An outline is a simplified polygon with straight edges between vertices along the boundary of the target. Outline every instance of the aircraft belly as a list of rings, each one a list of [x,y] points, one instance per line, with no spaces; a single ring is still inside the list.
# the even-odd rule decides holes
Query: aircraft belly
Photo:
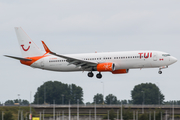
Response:
[[[58,63],[59,64],[50,64],[46,69],[54,71],[81,71],[81,69],[80,68],[75,66],[76,65],[70,65]]]
[[[79,67],[77,67],[73,65],[68,65],[70,66],[66,65],[64,65],[60,67],[59,70],[62,71],[81,71],[81,68]]]

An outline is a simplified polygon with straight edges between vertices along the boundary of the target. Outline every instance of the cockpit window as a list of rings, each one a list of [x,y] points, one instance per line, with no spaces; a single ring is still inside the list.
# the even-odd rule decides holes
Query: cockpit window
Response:
[[[170,56],[170,54],[162,54],[162,56],[167,57],[165,56]]]

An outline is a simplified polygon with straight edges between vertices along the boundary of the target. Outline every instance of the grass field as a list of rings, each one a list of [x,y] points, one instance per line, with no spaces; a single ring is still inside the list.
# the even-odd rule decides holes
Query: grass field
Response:
[[[22,111],[23,115],[24,119],[27,115],[27,118],[30,112],[30,107],[15,106],[11,107],[13,106],[1,106],[0,109],[0,114],[3,112],[5,115],[7,112],[11,112],[13,116],[13,119],[16,120],[18,119],[18,111],[19,113],[19,117]],[[32,114],[35,115],[36,115],[36,113],[34,109],[32,107]]]

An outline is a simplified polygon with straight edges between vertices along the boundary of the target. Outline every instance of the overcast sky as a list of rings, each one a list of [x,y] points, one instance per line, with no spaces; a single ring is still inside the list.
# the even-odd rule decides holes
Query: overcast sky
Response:
[[[180,60],[180,0],[152,0],[148,1],[140,0],[13,0],[1,0],[0,3],[0,59],[0,101],[4,102],[9,99],[17,99],[19,93],[21,99],[25,99],[30,100],[30,90],[33,97],[38,87],[43,84],[43,81],[55,80],[65,83],[72,84],[72,83],[82,87],[84,92],[84,102],[93,102],[93,96],[98,93],[103,93],[103,85],[100,81],[104,82],[104,90],[105,96],[109,94],[114,94],[120,100],[131,99],[131,91],[134,87],[136,85],[143,83],[154,83],[159,86],[161,91],[165,96],[165,100],[180,100],[180,96],[178,92],[180,91],[180,76],[179,69],[180,63],[179,61],[171,66],[167,69],[163,69],[163,75],[158,75],[158,69],[138,69],[130,70],[129,74],[119,75],[114,75],[110,73],[103,73],[103,78],[99,81],[96,77],[92,78],[87,77],[87,72],[72,72],[68,73],[62,72],[55,72],[38,69],[34,69],[27,66],[21,65],[19,61],[4,57],[3,55],[5,54],[17,56],[21,56],[20,50],[14,28],[21,26],[36,44],[43,50],[43,46],[41,44],[41,40],[44,40],[51,50],[61,54],[81,53],[106,52],[121,51],[144,50],[155,50],[167,52],[173,56]]]

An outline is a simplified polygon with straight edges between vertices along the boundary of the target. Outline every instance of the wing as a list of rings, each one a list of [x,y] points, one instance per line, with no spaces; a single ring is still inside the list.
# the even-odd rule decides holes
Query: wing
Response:
[[[80,67],[84,70],[89,69],[93,70],[93,68],[97,66],[98,63],[86,61],[80,59],[67,56],[57,54],[51,51],[50,50],[44,42],[43,40],[42,43],[46,52],[47,53],[51,54],[55,56],[63,58],[67,60],[67,62],[69,62],[68,66],[69,65],[73,64],[77,66],[76,67],[82,66]]]

